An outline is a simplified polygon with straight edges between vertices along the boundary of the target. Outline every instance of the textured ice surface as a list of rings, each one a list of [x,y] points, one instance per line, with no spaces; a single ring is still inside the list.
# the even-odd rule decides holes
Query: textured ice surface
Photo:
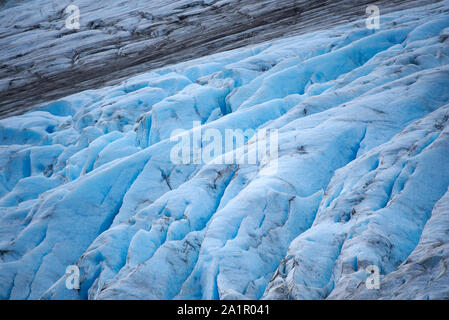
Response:
[[[21,114],[43,103],[85,90],[114,85],[131,76],[163,66],[278,38],[296,35],[344,24],[362,18],[368,2],[380,6],[382,14],[398,10],[441,1],[437,0],[334,0],[330,1],[312,0],[111,0],[104,1],[76,0],[0,0],[0,88],[0,118]],[[79,30],[72,30],[65,25],[72,20],[68,5],[79,7],[80,13]]]
[[[38,110],[0,121],[0,297],[4,299],[235,299],[448,298],[449,286],[448,272],[449,100],[449,1],[435,5],[382,16],[382,29],[375,31],[366,29],[363,21],[341,27],[218,54],[142,74],[115,86],[82,92],[51,103]],[[174,129],[192,130],[192,121],[200,121],[202,129],[277,129],[279,133],[278,172],[269,172],[271,162],[261,162],[257,165],[177,164],[170,161],[170,151],[176,142],[169,139]],[[65,285],[65,267],[75,264],[81,269],[81,289],[69,291]],[[365,289],[365,266],[377,265],[381,272],[381,290]]]

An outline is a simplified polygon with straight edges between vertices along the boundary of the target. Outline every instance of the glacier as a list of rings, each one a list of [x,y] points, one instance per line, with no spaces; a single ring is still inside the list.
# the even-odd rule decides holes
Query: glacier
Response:
[[[449,299],[449,1],[381,15],[381,30],[367,30],[365,20],[223,52],[141,73],[115,85],[84,91],[47,103],[24,114],[0,120],[0,299]],[[170,153],[176,143],[170,136],[179,128],[194,136],[193,121],[201,123],[201,130],[266,129],[278,131],[279,146],[276,171],[270,170],[273,161],[259,161],[256,165],[207,163],[193,164],[172,163]],[[381,277],[380,290],[370,290],[365,285],[367,265],[379,266]],[[81,277],[80,290],[68,290],[66,267],[77,264]]]
[[[20,114],[41,104],[89,89],[96,89],[109,85],[116,85],[125,79],[148,70],[220,52],[287,36],[302,34],[360,19],[364,15],[368,3],[380,6],[383,14],[442,0],[335,0],[331,1],[297,0],[108,0],[107,4],[90,0],[1,0],[0,5],[0,105],[0,118]],[[69,4],[78,7],[80,14],[80,28],[73,30],[65,24],[70,21]]]

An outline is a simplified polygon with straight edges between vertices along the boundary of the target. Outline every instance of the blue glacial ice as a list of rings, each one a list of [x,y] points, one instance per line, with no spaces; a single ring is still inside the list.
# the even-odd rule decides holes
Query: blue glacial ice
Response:
[[[392,298],[449,299],[449,169],[449,0],[439,4],[383,15],[381,30],[368,30],[362,21],[299,36],[277,40],[180,63],[135,76],[115,86],[81,92],[53,102],[25,114],[0,120],[0,299],[329,299]],[[176,164],[169,155],[176,142],[169,138],[176,129],[184,129],[188,135],[194,135],[193,122],[200,122],[202,130],[211,129],[277,129],[279,140],[277,171],[270,171],[271,161],[251,164]],[[369,290],[364,285],[367,265],[378,265],[381,275],[381,290]],[[66,267],[77,264],[81,273],[80,290],[66,289]]]

